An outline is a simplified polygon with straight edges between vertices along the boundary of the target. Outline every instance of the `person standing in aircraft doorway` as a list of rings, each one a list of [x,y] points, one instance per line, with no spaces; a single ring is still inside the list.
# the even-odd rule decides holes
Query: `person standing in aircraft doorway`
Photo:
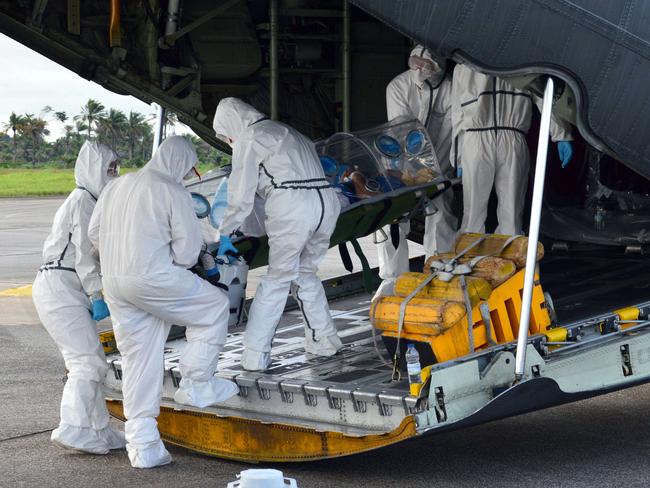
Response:
[[[497,215],[498,226],[495,232],[500,234],[515,235],[523,233],[522,220],[530,163],[530,156],[526,138],[531,122],[533,102],[541,109],[542,100],[529,91],[515,88],[504,79],[478,72],[461,63],[454,68],[452,90],[452,116],[453,134],[452,163],[457,168],[462,168],[463,198],[464,208],[461,232],[484,232],[489,198],[493,185],[498,199]],[[569,124],[551,115],[551,138],[557,145],[563,169],[569,164],[573,155],[571,130]]]
[[[252,371],[266,370],[272,361],[270,355],[272,340],[290,291],[300,306],[305,322],[305,350],[309,353],[322,356],[333,356],[343,347],[331,316],[323,287],[317,273],[319,264],[325,255],[340,212],[340,205],[335,192],[326,178],[312,142],[293,128],[271,120],[251,106],[236,98],[226,98],[221,100],[216,110],[213,126],[217,137],[232,146],[232,170],[228,185],[228,205],[220,230],[219,256],[236,250],[230,238],[252,211],[256,194],[263,199],[266,216],[265,224],[269,245],[269,264],[267,273],[260,281],[250,311],[244,338],[243,368]]]
[[[386,88],[386,103],[388,121],[400,116],[418,119],[425,127],[430,137],[440,165],[439,171],[442,176],[450,179],[455,176],[450,164],[450,153],[452,137],[451,110],[451,82],[446,72],[446,64],[444,60],[439,61],[434,59],[429,51],[423,45],[417,45],[411,52],[408,62],[409,69],[393,79]],[[409,221],[384,227],[384,233],[390,237],[378,244],[379,274],[383,281],[374,297],[393,294],[394,282],[399,275],[409,270],[409,249],[406,237],[410,229]],[[426,217],[423,246],[427,256],[450,251],[454,244],[457,226],[457,220],[452,211],[453,190],[449,189],[434,200],[436,212]]]

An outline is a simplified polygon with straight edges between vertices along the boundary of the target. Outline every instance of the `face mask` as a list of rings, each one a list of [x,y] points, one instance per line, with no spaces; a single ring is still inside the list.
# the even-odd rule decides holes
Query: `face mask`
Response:
[[[436,84],[444,77],[445,71],[437,62],[417,56],[412,56],[409,60],[409,67],[414,70],[417,74],[418,81],[421,82],[428,80]]]
[[[183,178],[184,181],[190,180],[196,176],[197,177],[201,180],[201,176],[196,167],[192,167],[188,172]]]
[[[428,79],[431,78],[434,73],[434,71],[430,69],[422,68],[417,70],[417,74],[418,80],[422,82],[423,81]]]

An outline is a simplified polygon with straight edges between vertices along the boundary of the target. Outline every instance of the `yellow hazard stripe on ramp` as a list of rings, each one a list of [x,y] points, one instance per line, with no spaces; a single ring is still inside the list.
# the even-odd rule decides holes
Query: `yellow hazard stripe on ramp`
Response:
[[[22,287],[11,288],[0,292],[0,297],[27,297],[32,295],[32,285],[31,285],[20,286]]]

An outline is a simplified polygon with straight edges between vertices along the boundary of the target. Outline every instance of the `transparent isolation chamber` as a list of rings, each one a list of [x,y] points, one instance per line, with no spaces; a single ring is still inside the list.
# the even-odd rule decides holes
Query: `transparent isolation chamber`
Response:
[[[374,128],[353,133],[337,133],[325,140],[316,143],[316,149],[327,178],[336,189],[344,207],[358,202],[403,188],[427,184],[440,175],[438,160],[428,135],[423,125],[416,120],[412,120],[405,117],[398,117],[390,122]]]
[[[370,198],[377,197],[405,188],[428,184],[440,175],[437,157],[425,128],[416,120],[399,117],[390,122],[374,128],[353,133],[337,133],[324,140],[317,142],[315,146],[326,176],[337,192],[343,209]],[[218,240],[223,202],[219,202],[220,188],[229,173],[229,167],[206,174],[202,180],[188,184],[188,189],[204,196],[209,204],[209,212],[204,209],[206,203],[195,197],[194,203],[198,214],[206,216],[200,220],[204,237],[207,243]],[[239,230],[245,236],[258,237],[265,234],[264,222],[265,218],[263,199],[256,196],[253,210]]]

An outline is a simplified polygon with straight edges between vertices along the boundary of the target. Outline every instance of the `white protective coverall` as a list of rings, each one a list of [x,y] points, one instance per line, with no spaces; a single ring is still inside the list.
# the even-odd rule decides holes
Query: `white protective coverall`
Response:
[[[112,315],[117,345],[122,356],[125,427],[128,453],[132,466],[145,468],[169,463],[172,459],[160,439],[156,419],[159,413],[164,371],[163,350],[171,325],[176,324],[186,327],[187,344],[180,358],[179,367],[182,378],[174,398],[177,402],[202,407],[224,401],[238,392],[235,383],[214,376],[220,351],[226,340],[229,302],[225,293],[186,269],[196,264],[203,244],[199,222],[194,212],[189,191],[182,184],[183,178],[197,162],[196,152],[190,142],[178,135],[166,139],[143,169],[127,175],[109,186],[99,200],[89,226],[89,236],[100,251],[105,293]]]
[[[497,214],[498,222],[496,233],[514,235],[522,233],[522,220],[530,163],[530,156],[526,138],[531,122],[533,102],[541,108],[541,99],[526,91],[515,88],[503,79],[477,72],[464,65],[459,64],[454,68],[452,94],[452,120],[454,132],[454,146],[452,150],[452,162],[455,167],[462,167],[464,214],[461,228],[463,232],[484,232],[489,197],[494,184],[498,200]],[[570,125],[552,116],[551,123],[551,137],[554,142],[572,140]]]
[[[269,120],[251,106],[235,98],[225,98],[218,104],[214,120],[214,128],[218,138],[233,141],[232,168],[228,190],[228,206],[221,229],[221,235],[229,235],[238,229],[252,210],[256,194],[265,200],[265,225],[270,246],[268,272],[260,281],[250,311],[244,339],[243,368],[250,370],[264,370],[269,366],[272,340],[290,291],[300,305],[306,325],[305,348],[307,352],[326,356],[335,354],[342,346],[332,319],[322,284],[317,274],[319,264],[326,253],[340,210],[338,198],[327,180],[312,142],[294,129],[283,124]]]
[[[450,163],[450,153],[452,137],[451,112],[451,82],[444,69],[432,57],[428,50],[420,44],[411,51],[409,63],[412,68],[397,76],[387,85],[386,94],[387,118],[391,120],[400,115],[418,119],[425,127],[431,139],[440,167],[435,169],[443,176],[452,179],[455,175]],[[453,191],[448,190],[434,200],[437,212],[425,218],[425,230],[423,245],[427,257],[434,254],[447,252],[453,248],[457,224],[457,220],[452,211]],[[376,295],[392,294],[395,279],[401,274],[409,270],[409,251],[406,236],[411,228],[409,222],[401,222],[399,226],[399,246],[395,248],[390,238],[378,244],[379,274],[383,281]],[[419,69],[411,62],[415,57],[431,61],[437,69],[430,78],[425,78]],[[383,231],[390,236],[390,227],[386,226]]]
[[[61,446],[97,454],[106,454],[111,449],[124,448],[124,434],[109,427],[109,417],[101,386],[108,368],[105,356],[97,334],[96,323],[92,318],[90,296],[102,290],[102,283],[98,256],[87,236],[88,225],[98,197],[109,180],[107,172],[110,163],[118,159],[116,154],[106,146],[93,142],[84,142],[75,165],[75,178],[77,186],[56,213],[51,231],[44,244],[43,255],[44,264],[34,281],[32,296],[39,318],[61,352],[68,372],[60,407],[60,425],[52,433],[51,439]]]

